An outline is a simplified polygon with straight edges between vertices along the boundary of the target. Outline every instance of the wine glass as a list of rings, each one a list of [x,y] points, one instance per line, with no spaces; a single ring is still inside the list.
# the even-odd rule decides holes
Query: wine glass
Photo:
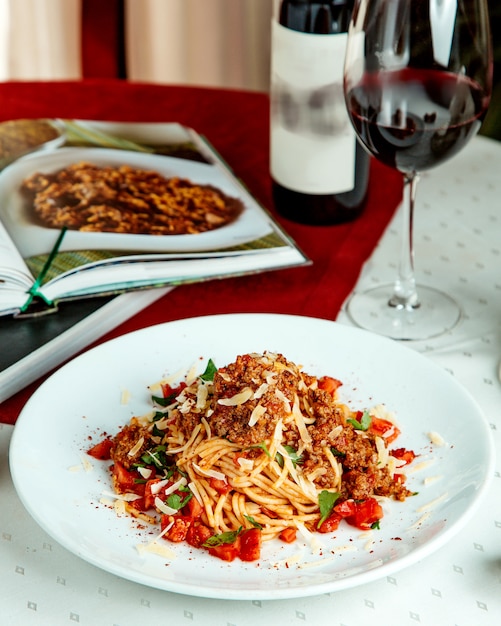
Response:
[[[369,152],[380,161],[402,173],[404,178],[403,237],[397,278],[393,286],[380,286],[352,296],[347,305],[348,316],[359,326],[396,339],[420,340],[438,336],[454,327],[461,317],[460,308],[451,296],[431,287],[417,286],[414,273],[413,220],[417,184],[422,171],[435,167],[461,150],[478,131],[489,104],[492,87],[492,53],[487,0],[355,0],[348,38],[344,74],[344,90],[347,109],[358,138]]]

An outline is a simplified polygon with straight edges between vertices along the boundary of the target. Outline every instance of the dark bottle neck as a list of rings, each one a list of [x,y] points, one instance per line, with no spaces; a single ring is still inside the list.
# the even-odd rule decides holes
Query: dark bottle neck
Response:
[[[301,32],[315,34],[335,34],[347,31],[353,5],[353,0],[331,0],[327,2],[323,2],[316,0],[283,0],[280,7],[279,19],[279,23],[288,28],[294,30]]]

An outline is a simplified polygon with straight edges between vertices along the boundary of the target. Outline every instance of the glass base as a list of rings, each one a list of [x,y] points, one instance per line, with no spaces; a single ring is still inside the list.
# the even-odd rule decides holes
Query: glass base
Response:
[[[413,341],[429,339],[439,336],[455,327],[461,317],[461,310],[458,304],[448,295],[431,287],[417,286],[419,296],[420,306],[415,308],[398,307],[390,306],[389,301],[393,292],[393,285],[383,285],[364,292],[354,293],[348,302],[346,312],[353,323],[362,328],[387,337],[404,341]]]

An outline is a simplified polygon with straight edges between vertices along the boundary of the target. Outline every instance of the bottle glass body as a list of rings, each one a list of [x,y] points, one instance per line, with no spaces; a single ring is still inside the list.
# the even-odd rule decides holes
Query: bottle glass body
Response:
[[[357,141],[346,110],[343,92],[343,70],[348,25],[351,13],[352,0],[333,0],[326,2],[311,0],[276,0],[272,28],[270,163],[275,207],[280,214],[299,223],[328,224],[348,221],[358,216],[364,206],[369,176],[369,156]]]

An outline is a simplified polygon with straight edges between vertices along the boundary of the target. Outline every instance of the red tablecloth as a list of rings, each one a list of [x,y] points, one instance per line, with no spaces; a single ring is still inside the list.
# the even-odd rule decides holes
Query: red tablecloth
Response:
[[[346,297],[354,286],[362,265],[377,243],[401,198],[401,176],[373,161],[368,200],[364,214],[352,223],[326,227],[313,227],[301,225],[276,217],[314,263],[310,266],[180,287],[107,335],[103,340],[143,327],[166,321],[200,315],[242,312],[266,312],[296,314],[334,319]],[[191,126],[208,138],[260,202],[273,211],[269,172],[268,147],[269,102],[267,94],[215,89],[128,83],[116,80],[87,80],[82,82],[10,83],[0,85],[0,118],[29,117],[55,117],[158,122],[175,121]],[[14,423],[23,405],[40,381],[0,405],[0,422]]]

